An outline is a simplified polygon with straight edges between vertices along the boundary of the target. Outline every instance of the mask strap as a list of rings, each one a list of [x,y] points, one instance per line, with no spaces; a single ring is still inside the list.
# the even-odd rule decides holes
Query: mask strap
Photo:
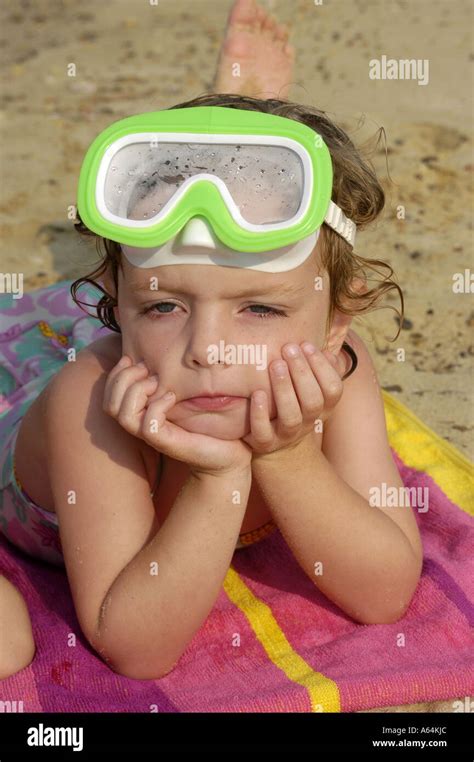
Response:
[[[348,218],[336,204],[330,201],[324,222],[342,237],[353,247],[355,242],[356,230],[356,226],[354,222]]]

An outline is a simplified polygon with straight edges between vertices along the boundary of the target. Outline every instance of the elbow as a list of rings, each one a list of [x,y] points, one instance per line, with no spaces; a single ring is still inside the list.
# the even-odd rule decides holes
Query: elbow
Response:
[[[389,604],[379,607],[374,606],[373,608],[365,612],[357,612],[352,616],[358,623],[366,625],[383,624],[392,624],[402,619],[409,607],[411,599],[407,602],[402,601],[397,604]]]
[[[130,630],[118,626],[116,621],[112,622],[104,617],[104,608],[102,608],[97,625],[93,632],[84,633],[94,651],[100,658],[112,671],[121,676],[139,681],[158,680],[166,676],[174,669],[178,662],[181,654],[177,657],[176,651],[165,647],[160,647],[159,643],[150,644],[149,639],[137,630]]]
[[[391,582],[388,589],[384,591],[377,591],[377,596],[371,600],[371,605],[354,613],[353,618],[361,624],[392,624],[401,620],[405,615],[411,604],[420,580],[423,560],[420,555],[410,569],[405,570],[405,574],[397,577],[395,585]]]
[[[91,644],[98,657],[114,672],[123,677],[141,681],[158,680],[169,674],[176,666],[179,660],[172,662],[157,658],[156,651],[152,656],[144,652],[143,647],[136,643],[127,643],[126,648],[118,647],[118,642],[105,644],[101,639],[95,638]]]
[[[142,681],[154,680],[158,680],[169,674],[177,665],[177,661],[172,664],[165,663],[161,663],[155,659],[152,661],[143,656],[138,656],[130,659],[130,655],[124,658],[120,654],[114,653],[113,649],[96,648],[95,649],[97,654],[112,671],[121,676],[130,679]]]
[[[117,674],[123,677],[130,679],[142,681],[154,680],[160,680],[172,672],[176,665],[164,667],[157,665],[152,669],[144,662],[130,664],[128,663],[119,663],[109,662],[109,667]]]

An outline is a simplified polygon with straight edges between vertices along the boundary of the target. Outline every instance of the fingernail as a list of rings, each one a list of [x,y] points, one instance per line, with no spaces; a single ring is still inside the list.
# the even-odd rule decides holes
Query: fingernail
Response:
[[[158,381],[158,376],[156,375],[151,375],[153,376],[149,376],[148,380]]]
[[[314,345],[308,342],[303,344],[303,348],[306,354],[312,354],[316,352],[316,349]]]
[[[142,359],[142,361],[138,362],[136,365],[141,368],[142,367],[146,367],[145,363]]]
[[[294,344],[292,344],[285,347],[285,351],[288,356],[293,357],[297,357],[300,353],[298,345]]]
[[[167,400],[172,398],[173,396],[174,398],[174,392],[170,391],[168,391],[163,395],[163,399]]]
[[[286,375],[287,367],[286,363],[282,362],[278,362],[273,365],[274,372],[275,372],[277,376],[282,377]]]
[[[117,367],[123,367],[127,364],[129,360],[128,356],[125,355],[121,357],[121,358],[117,364]]]

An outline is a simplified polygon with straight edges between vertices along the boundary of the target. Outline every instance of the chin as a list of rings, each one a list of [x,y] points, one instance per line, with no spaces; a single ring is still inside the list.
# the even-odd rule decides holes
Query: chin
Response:
[[[240,439],[250,433],[249,417],[247,413],[240,412],[238,415],[234,415],[230,412],[221,412],[177,413],[174,416],[171,411],[167,418],[172,422],[184,429],[192,433],[203,434],[225,440],[233,440]]]

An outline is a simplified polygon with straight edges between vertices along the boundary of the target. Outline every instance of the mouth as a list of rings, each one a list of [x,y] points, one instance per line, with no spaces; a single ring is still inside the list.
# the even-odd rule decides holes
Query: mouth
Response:
[[[182,404],[192,409],[209,410],[217,410],[231,406],[243,401],[247,398],[246,397],[229,395],[218,393],[213,393],[198,396],[182,400]]]

